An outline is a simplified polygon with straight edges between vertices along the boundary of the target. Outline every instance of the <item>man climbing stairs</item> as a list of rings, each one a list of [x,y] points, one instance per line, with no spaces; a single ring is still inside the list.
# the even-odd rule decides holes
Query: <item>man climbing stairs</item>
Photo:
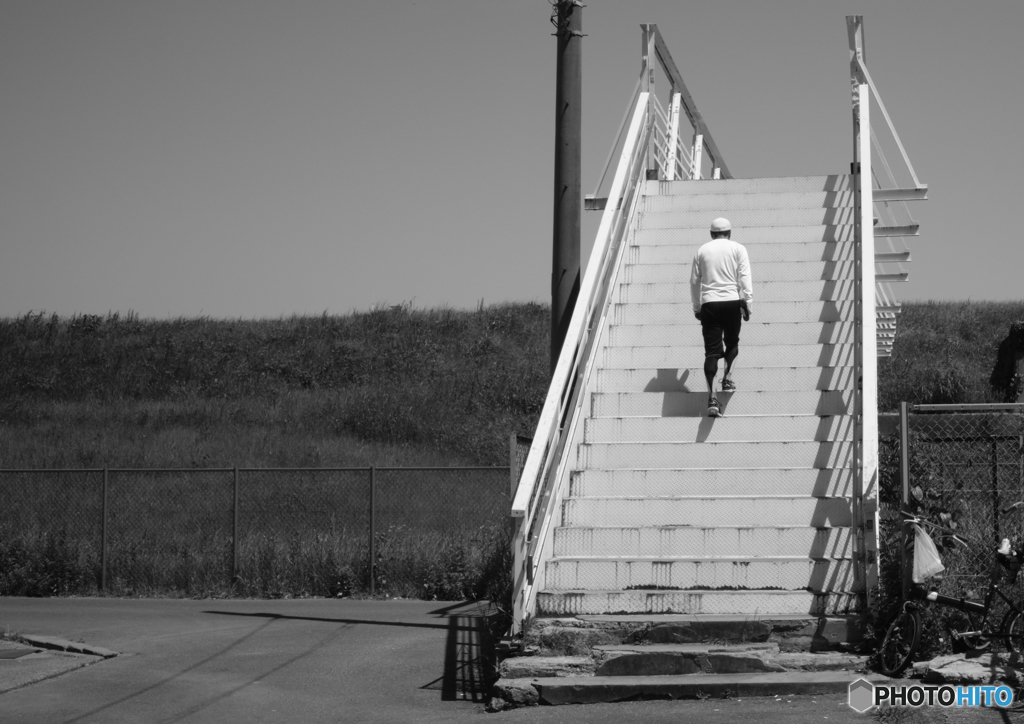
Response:
[[[581,444],[564,454],[575,456],[569,487],[553,530],[552,555],[543,565],[536,615],[635,613],[727,614],[741,616],[853,613],[864,603],[853,565],[853,250],[853,195],[848,176],[826,177],[647,182],[636,229],[623,256],[612,297],[609,324],[597,347]],[[723,417],[708,418],[700,324],[693,318],[689,294],[690,263],[717,215],[732,220],[733,239],[747,246],[754,280],[754,317],[742,326],[739,357],[732,372],[738,391],[717,393]]]

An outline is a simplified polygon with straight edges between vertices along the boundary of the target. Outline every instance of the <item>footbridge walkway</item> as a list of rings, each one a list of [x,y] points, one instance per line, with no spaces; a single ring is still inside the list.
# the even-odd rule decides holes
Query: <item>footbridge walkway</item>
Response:
[[[610,184],[585,200],[603,215],[578,300],[512,506],[514,522],[514,629],[537,617],[710,615],[741,620],[779,616],[850,616],[871,606],[877,583],[877,358],[891,351],[899,310],[889,284],[906,279],[910,255],[904,240],[918,233],[905,203],[926,197],[864,61],[861,18],[849,17],[854,144],[851,166],[831,175],[781,178],[734,178],[655,25],[643,25],[643,68],[609,159],[617,158]],[[731,220],[734,238],[747,246],[754,275],[753,318],[743,326],[735,392],[718,392],[723,417],[708,417],[701,335],[691,310],[688,282],[692,257],[719,215]]]

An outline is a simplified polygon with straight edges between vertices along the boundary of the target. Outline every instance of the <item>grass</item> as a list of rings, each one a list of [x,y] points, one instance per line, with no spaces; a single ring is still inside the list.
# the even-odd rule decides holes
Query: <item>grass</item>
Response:
[[[548,382],[549,306],[537,304],[504,304],[470,310],[417,310],[404,303],[351,314],[244,321],[201,318],[157,321],[117,314],[62,317],[38,312],[0,321],[0,458],[5,468],[320,467],[508,465],[508,435],[532,435]],[[110,590],[125,595],[362,595],[369,587],[369,539],[358,503],[328,494],[324,483],[295,479],[254,481],[242,503],[238,583],[229,582],[230,503],[223,482],[204,510],[181,503],[203,486],[197,479],[181,488],[151,480],[135,480],[150,507],[113,497],[112,509],[127,511],[111,531]],[[510,570],[505,511],[471,517],[476,493],[428,482],[397,490],[378,523],[375,588],[382,594],[439,598],[484,595],[507,600]],[[879,363],[879,409],[894,412],[902,399],[915,403],[994,401],[988,385],[997,347],[1013,321],[1024,318],[1024,302],[905,303],[892,357]],[[0,592],[48,595],[96,590],[99,544],[81,530],[94,530],[99,501],[89,480],[69,474],[46,483],[0,476],[0,565]],[[448,529],[436,523],[437,517],[464,521]],[[16,486],[27,498],[20,509],[14,506]],[[424,506],[401,514],[411,500]],[[128,521],[160,521],[132,528]]]
[[[347,315],[248,321],[193,319],[150,321],[127,315],[57,317],[40,313],[0,321],[0,455],[5,467],[149,467],[421,465],[508,465],[508,434],[531,432],[542,403],[548,377],[549,308],[536,304],[483,306],[475,311],[415,310],[406,304]]]
[[[924,302],[904,303],[898,326],[892,357],[879,359],[879,411],[896,412],[902,400],[914,404],[959,404],[1001,402],[991,391],[988,381],[994,367],[999,343],[1006,337],[1011,323],[1017,320],[1024,320],[1024,302]]]

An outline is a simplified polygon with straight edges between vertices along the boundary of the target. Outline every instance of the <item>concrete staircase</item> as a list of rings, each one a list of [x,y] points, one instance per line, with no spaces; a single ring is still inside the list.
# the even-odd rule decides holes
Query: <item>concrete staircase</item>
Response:
[[[492,709],[536,704],[551,705],[608,702],[640,698],[710,698],[845,693],[857,678],[881,683],[886,677],[869,672],[867,656],[829,649],[847,637],[846,621],[824,621],[795,616],[739,623],[731,617],[649,616],[636,615],[537,619],[525,634],[521,648],[499,664],[499,678],[493,689]]]
[[[863,591],[856,585],[852,553],[853,433],[853,194],[847,176],[647,182],[636,233],[629,238],[587,390],[590,405],[579,444],[565,453],[576,458],[546,559],[537,604],[537,617],[606,614],[671,614],[731,616],[738,620],[784,616],[808,617],[850,614],[863,607]],[[754,284],[753,319],[743,325],[734,376],[739,391],[718,394],[724,417],[707,417],[701,330],[691,311],[688,282],[693,254],[709,237],[709,222],[720,215],[731,219],[734,239],[748,247]]]

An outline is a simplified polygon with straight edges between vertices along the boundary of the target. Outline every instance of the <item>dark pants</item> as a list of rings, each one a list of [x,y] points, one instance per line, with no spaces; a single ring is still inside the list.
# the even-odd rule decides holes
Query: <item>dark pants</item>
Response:
[[[738,354],[739,335],[742,321],[742,308],[740,300],[728,300],[730,301],[710,302],[701,305],[701,323],[705,349],[704,369],[710,392],[712,391],[712,383],[718,369],[718,360],[723,357],[726,362],[726,375],[730,372],[732,364]]]

